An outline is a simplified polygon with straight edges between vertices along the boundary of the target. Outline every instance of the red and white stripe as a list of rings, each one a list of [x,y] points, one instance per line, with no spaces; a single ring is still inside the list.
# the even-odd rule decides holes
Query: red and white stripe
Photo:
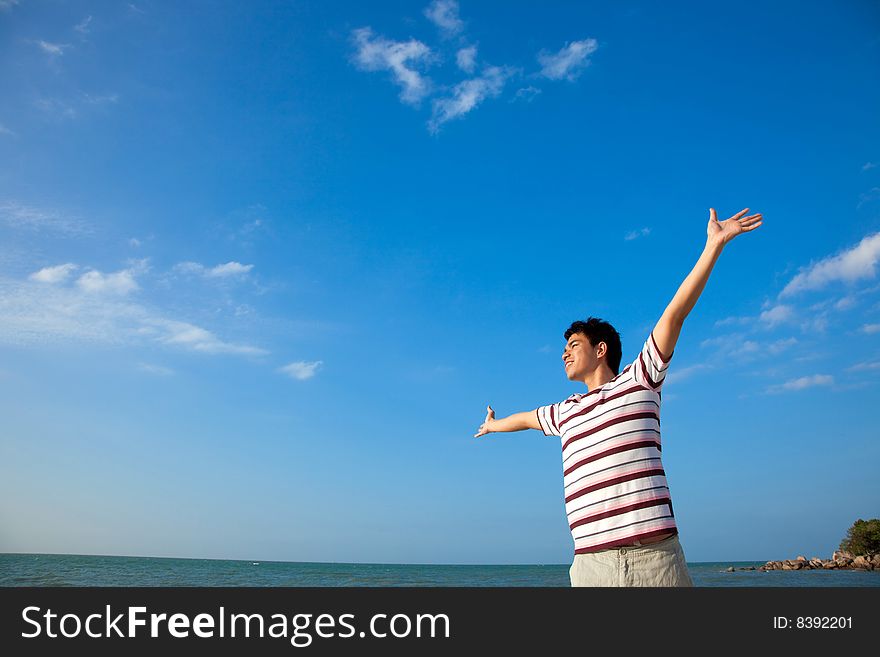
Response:
[[[584,394],[574,394],[563,402],[537,408],[537,416],[543,432],[561,438],[563,478],[566,509],[577,554],[606,549],[677,530],[673,514],[671,498],[661,460],[660,421],[660,392],[672,354],[664,357],[651,334],[637,358],[616,377],[599,388]]]

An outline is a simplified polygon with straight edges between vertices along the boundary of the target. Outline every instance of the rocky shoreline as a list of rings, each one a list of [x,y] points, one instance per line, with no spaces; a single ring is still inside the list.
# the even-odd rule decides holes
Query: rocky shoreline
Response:
[[[773,570],[853,570],[880,571],[880,554],[876,554],[872,558],[865,556],[857,556],[845,551],[835,552],[830,560],[825,560],[815,557],[809,560],[803,556],[799,556],[792,560],[769,561],[763,566],[756,568],[752,566],[741,568],[728,567],[726,572],[733,572],[737,570],[754,570],[766,572]]]

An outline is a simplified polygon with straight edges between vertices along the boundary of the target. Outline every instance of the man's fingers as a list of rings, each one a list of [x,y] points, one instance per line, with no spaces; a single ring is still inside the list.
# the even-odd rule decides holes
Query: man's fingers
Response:
[[[717,216],[716,212],[714,208],[710,208],[710,221],[717,221]]]
[[[738,219],[745,215],[748,212],[749,208],[745,208],[739,212],[732,217],[730,218],[733,219]]]

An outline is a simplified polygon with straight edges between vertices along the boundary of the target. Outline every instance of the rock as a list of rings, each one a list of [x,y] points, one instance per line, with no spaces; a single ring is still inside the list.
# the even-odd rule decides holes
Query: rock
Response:
[[[866,569],[870,567],[871,563],[865,556],[856,556],[852,562],[852,566],[855,568]]]
[[[852,560],[856,556],[847,551],[835,551],[832,556],[832,560],[836,561],[841,560]]]
[[[743,570],[748,571],[753,571],[757,569],[753,566],[747,566],[749,567],[744,567],[739,570]]]
[[[796,557],[796,561],[800,561],[803,562],[807,561],[806,557],[800,555]]]
[[[726,569],[726,572],[734,572],[735,570],[735,568],[731,566]]]
[[[782,566],[782,570],[792,570],[794,569],[788,562],[784,562]]]
[[[823,568],[826,569],[838,569],[839,567],[838,563],[837,562],[832,560],[833,561],[828,561],[824,563]]]
[[[875,568],[880,567],[880,553],[873,555],[873,557],[872,562],[875,567]]]

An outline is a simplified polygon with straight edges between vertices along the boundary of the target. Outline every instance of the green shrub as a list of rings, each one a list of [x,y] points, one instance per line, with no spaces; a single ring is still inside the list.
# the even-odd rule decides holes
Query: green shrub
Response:
[[[848,529],[847,534],[840,545],[840,550],[847,551],[857,556],[862,555],[872,556],[880,551],[880,519],[875,519],[877,518],[866,521],[859,519]]]

